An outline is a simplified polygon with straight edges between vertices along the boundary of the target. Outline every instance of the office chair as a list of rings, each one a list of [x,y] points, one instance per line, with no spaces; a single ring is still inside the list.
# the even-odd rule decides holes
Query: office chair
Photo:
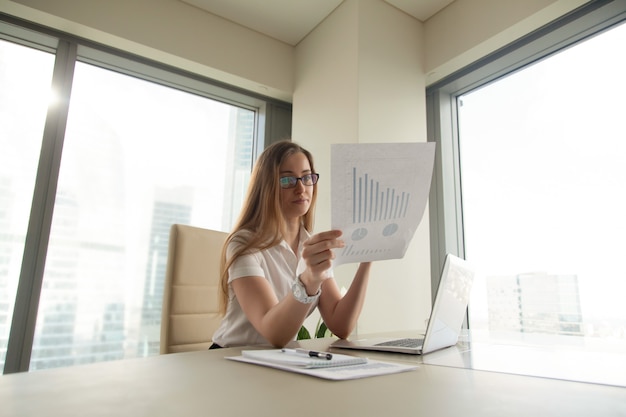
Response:
[[[172,224],[170,231],[169,244],[162,312],[160,347],[161,354],[206,349],[212,344],[211,339],[220,322],[218,293],[219,289],[219,265],[221,252],[227,233],[178,224]]]

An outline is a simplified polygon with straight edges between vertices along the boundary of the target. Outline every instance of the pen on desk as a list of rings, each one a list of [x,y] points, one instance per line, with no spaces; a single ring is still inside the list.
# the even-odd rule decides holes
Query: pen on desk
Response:
[[[315,357],[330,360],[332,359],[332,354],[327,352],[321,352],[304,349],[300,348],[292,349],[282,348],[282,352],[290,354],[294,354],[303,355],[311,357]]]

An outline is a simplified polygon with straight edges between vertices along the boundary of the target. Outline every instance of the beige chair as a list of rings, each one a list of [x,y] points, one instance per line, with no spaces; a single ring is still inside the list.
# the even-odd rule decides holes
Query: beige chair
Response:
[[[171,226],[163,301],[160,346],[161,354],[206,349],[211,345],[211,338],[220,323],[218,291],[219,287],[219,266],[221,251],[228,233],[177,224]]]

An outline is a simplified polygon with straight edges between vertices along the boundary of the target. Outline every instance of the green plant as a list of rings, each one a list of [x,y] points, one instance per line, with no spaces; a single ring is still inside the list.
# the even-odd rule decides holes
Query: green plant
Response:
[[[321,318],[318,321],[315,332],[315,338],[321,338],[328,337],[332,336],[332,334],[325,323],[324,323]],[[301,326],[297,336],[297,340],[302,340],[311,339],[310,333],[305,326]]]

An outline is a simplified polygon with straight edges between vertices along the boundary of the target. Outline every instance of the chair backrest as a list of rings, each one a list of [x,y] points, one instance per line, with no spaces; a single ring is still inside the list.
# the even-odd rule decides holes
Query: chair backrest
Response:
[[[227,233],[178,224],[173,224],[170,230],[169,244],[162,312],[160,347],[160,353],[170,353],[206,349],[212,344],[211,339],[221,320],[219,312],[219,300],[218,296],[220,283],[219,270],[220,256]]]

